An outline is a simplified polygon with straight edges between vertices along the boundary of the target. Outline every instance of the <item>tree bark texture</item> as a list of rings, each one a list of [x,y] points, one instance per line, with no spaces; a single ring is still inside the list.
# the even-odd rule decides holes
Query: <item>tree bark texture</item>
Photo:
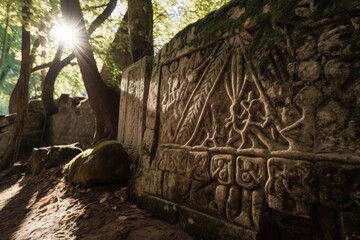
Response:
[[[154,56],[153,39],[153,11],[152,4],[151,0],[128,0],[128,15],[129,29],[130,43],[133,62],[140,60],[144,56]]]
[[[17,87],[11,96],[16,103],[16,108],[14,109],[17,114],[15,120],[14,129],[14,133],[13,137],[10,141],[6,152],[2,160],[1,165],[3,167],[10,167],[17,159],[20,149],[20,145],[22,140],[25,118],[27,113],[28,101],[28,94],[29,82],[31,71],[32,58],[30,53],[31,47],[30,45],[31,37],[27,24],[29,24],[30,18],[30,10],[31,0],[24,0],[23,3],[24,4],[22,10],[23,17],[22,36],[22,49],[21,47],[22,57],[20,75],[18,81],[16,85]]]
[[[50,67],[49,70],[46,75],[42,85],[42,97],[41,97],[44,105],[46,116],[50,116],[58,111],[58,107],[54,99],[54,87],[55,81],[61,69],[61,56],[63,51],[64,45],[61,43],[58,47],[57,51]]]
[[[79,0],[61,0],[61,7],[64,18],[68,24],[76,24],[78,38],[78,42],[73,47],[73,52],[78,62],[83,79],[85,87],[87,91],[90,104],[94,112],[96,120],[96,131],[94,139],[94,143],[102,139],[116,139],[118,124],[119,100],[119,93],[105,84],[98,70],[91,46],[89,42],[89,35],[85,28],[82,12],[80,5]]]

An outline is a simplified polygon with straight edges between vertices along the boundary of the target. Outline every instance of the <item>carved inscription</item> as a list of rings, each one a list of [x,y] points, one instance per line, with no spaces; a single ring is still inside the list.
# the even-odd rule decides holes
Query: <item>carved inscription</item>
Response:
[[[123,71],[121,85],[121,97],[119,109],[119,116],[118,139],[123,146],[131,148],[138,154],[140,154],[143,137],[143,133],[145,129],[145,112],[149,86],[149,81],[151,70],[151,64],[152,58],[146,57]]]

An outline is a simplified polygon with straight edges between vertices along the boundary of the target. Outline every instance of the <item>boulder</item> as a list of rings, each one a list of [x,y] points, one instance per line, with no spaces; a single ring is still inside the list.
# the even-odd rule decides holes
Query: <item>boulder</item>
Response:
[[[30,160],[29,158],[28,172],[35,174],[39,173],[44,169],[48,169],[59,166],[63,164],[68,162],[77,155],[83,151],[76,144],[72,144],[70,145],[62,145],[46,147],[38,148],[34,148],[31,155]]]
[[[95,146],[94,148],[86,150],[74,158],[66,167],[67,179],[75,184],[79,184],[83,186],[90,186],[104,184],[113,184],[122,182],[129,171],[131,163],[130,157],[119,142],[115,141],[104,141]]]

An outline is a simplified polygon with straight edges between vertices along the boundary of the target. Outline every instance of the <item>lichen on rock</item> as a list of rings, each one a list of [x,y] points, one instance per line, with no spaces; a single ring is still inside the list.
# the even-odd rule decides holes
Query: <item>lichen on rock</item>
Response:
[[[121,144],[116,141],[105,141],[98,144],[93,148],[85,150],[84,152],[78,155],[68,164],[65,167],[67,178],[70,182],[84,186],[90,186],[104,184],[113,184],[123,182],[129,170],[131,163],[130,157],[124,149]]]

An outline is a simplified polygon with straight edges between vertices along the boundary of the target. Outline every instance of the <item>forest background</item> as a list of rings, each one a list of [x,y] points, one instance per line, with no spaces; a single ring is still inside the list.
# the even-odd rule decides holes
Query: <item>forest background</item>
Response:
[[[22,25],[23,19],[21,13],[24,1],[19,0],[13,1],[0,1],[0,115],[5,115],[9,113],[9,99],[20,74],[21,58]],[[152,0],[153,14],[153,44],[155,53],[178,32],[189,24],[196,21],[224,4],[230,0]],[[31,17],[29,27],[32,45],[41,35],[41,44],[31,54],[34,58],[33,69],[51,62],[56,54],[59,43],[59,35],[67,34],[63,32],[58,33],[56,30],[62,18],[59,0],[32,0],[30,7]],[[116,88],[119,84],[119,79],[122,69],[111,56],[115,44],[117,48],[122,49],[129,48],[126,38],[121,38],[115,42],[115,35],[121,27],[126,28],[123,20],[128,8],[127,0],[118,0],[114,9],[110,15],[90,36],[90,43],[92,47],[98,68],[101,69],[106,61],[112,73],[112,85]],[[59,97],[61,93],[66,93],[72,96],[87,96],[77,61],[73,59],[70,64],[62,69],[56,79],[54,87],[54,98]],[[106,7],[109,0],[87,0],[80,2],[85,22],[87,28]],[[29,84],[29,99],[41,99],[42,84],[49,68],[45,67],[31,73]],[[71,53],[71,48],[67,47],[61,54],[63,58]]]

